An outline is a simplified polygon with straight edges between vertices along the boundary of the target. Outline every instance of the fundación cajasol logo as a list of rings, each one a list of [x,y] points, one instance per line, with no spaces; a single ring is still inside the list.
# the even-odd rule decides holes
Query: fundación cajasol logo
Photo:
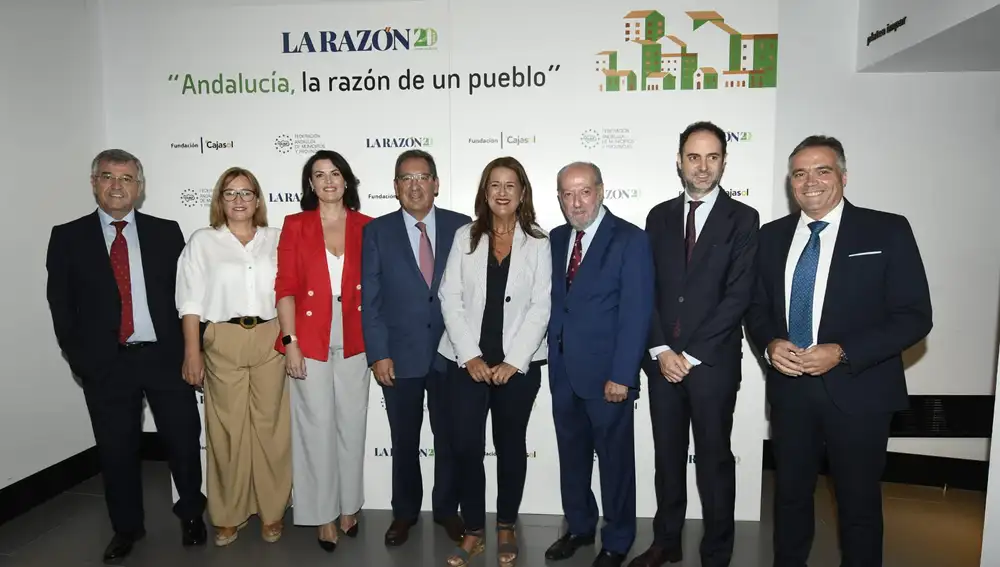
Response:
[[[309,53],[375,52],[422,50],[436,49],[438,34],[434,28],[425,27],[415,28],[397,28],[387,26],[379,29],[352,29],[346,28],[335,31],[316,31],[282,32],[282,53],[288,54]]]
[[[206,153],[206,150],[210,152],[217,151],[234,149],[235,145],[234,140],[223,140],[212,138],[198,137],[187,141],[171,142],[169,147],[173,150],[197,150],[202,154]]]
[[[509,147],[515,147],[525,145],[537,144],[537,136],[533,134],[528,134],[520,133],[514,134],[501,131],[498,135],[496,134],[481,136],[472,136],[468,138],[468,144],[475,146],[497,146],[501,149]]]
[[[738,90],[753,88],[772,88],[777,86],[777,69],[778,33],[743,33],[728,23],[720,13],[708,10],[687,11],[670,21],[658,10],[634,10],[625,14],[620,22],[624,37],[624,46],[617,49],[600,51],[592,56],[598,90],[604,92],[639,91],[709,90],[717,89]]]
[[[274,148],[277,153],[282,154],[312,154],[320,150],[327,149],[321,134],[315,133],[304,133],[288,135],[283,133],[277,136],[274,140]]]

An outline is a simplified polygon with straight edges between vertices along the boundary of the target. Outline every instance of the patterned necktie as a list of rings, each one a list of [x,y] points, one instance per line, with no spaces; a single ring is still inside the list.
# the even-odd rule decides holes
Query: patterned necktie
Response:
[[[417,222],[416,227],[421,231],[421,238],[419,246],[419,267],[427,285],[431,288],[434,272],[434,256],[430,241],[426,231],[426,225],[422,222]]]
[[[574,246],[572,250],[566,275],[567,288],[570,287],[577,271],[582,260],[582,239],[584,235],[584,231],[578,231],[576,235]]]
[[[690,201],[690,208],[687,216],[685,236],[686,260],[689,264],[696,242],[695,210],[703,203],[700,201]]]
[[[121,298],[121,316],[119,336],[119,342],[123,344],[132,336],[134,329],[129,259],[127,243],[123,235],[123,229],[127,225],[127,221],[115,221],[110,224],[115,226],[117,232],[110,249],[110,259],[114,275]]]
[[[829,223],[822,221],[815,221],[808,224],[811,231],[809,240],[801,254],[794,271],[789,302],[789,341],[801,348],[809,348],[813,343],[813,302],[816,274],[820,250],[820,233]]]

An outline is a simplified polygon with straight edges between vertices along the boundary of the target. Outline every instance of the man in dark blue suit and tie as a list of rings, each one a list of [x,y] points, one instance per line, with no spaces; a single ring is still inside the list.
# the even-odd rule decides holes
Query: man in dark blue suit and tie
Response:
[[[901,352],[923,339],[932,327],[932,310],[927,277],[911,227],[904,216],[854,206],[843,197],[848,172],[842,143],[826,136],[808,136],[789,156],[788,175],[794,200],[802,210],[767,224],[759,232],[756,287],[746,320],[751,339],[769,365],[766,382],[776,469],[774,545],[774,567],[806,567],[814,535],[814,491],[822,457],[828,457],[837,503],[842,566],[882,566],[883,532],[881,485],[892,414],[909,406]]]
[[[563,168],[556,177],[561,208],[568,222],[550,232],[553,261],[552,307],[548,331],[551,395],[559,454],[562,502],[569,530],[545,551],[547,560],[570,558],[579,547],[594,543],[599,514],[596,499],[591,489],[594,452],[598,458],[604,525],[601,531],[602,549],[593,563],[594,567],[620,567],[635,540],[636,509],[634,439],[634,400],[638,394],[640,365],[647,341],[653,306],[653,262],[647,235],[641,228],[615,216],[603,206],[604,187],[600,168],[590,163],[573,163]]]
[[[447,409],[442,390],[443,366],[437,363],[437,347],[445,328],[437,292],[456,230],[471,221],[471,217],[433,206],[440,185],[433,156],[421,150],[409,150],[399,156],[395,165],[394,186],[401,210],[371,220],[364,228],[362,259],[362,323],[367,356],[377,380],[382,386],[392,439],[392,496],[393,520],[385,535],[385,545],[402,546],[420,513],[423,491],[419,459],[420,430],[422,426],[425,389],[431,426],[434,434],[435,475],[432,499],[434,521],[444,526],[451,539],[462,542],[464,527],[459,515],[447,423],[441,413]]]

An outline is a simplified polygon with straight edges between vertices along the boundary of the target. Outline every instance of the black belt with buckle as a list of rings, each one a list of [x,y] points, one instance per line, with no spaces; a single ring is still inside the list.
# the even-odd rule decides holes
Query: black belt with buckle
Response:
[[[156,344],[155,341],[146,341],[142,342],[119,343],[118,348],[120,350],[136,350],[148,347]]]
[[[254,316],[246,316],[242,317],[235,317],[226,322],[233,324],[237,324],[246,329],[252,329],[258,325],[270,321],[270,319],[265,319]]]

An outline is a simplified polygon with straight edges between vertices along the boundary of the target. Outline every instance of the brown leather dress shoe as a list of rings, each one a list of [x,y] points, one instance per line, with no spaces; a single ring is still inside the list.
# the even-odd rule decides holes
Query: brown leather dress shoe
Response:
[[[410,528],[416,524],[416,519],[411,521],[401,520],[393,520],[385,534],[384,540],[386,546],[399,546],[403,544],[407,541]]]

